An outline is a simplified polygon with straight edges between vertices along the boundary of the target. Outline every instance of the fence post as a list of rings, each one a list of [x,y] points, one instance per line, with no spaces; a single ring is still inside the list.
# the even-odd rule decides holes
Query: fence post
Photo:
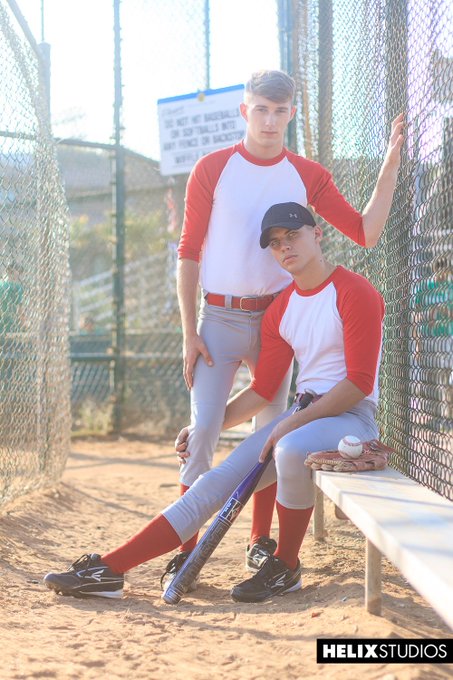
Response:
[[[51,68],[51,59],[50,52],[51,48],[49,43],[41,42],[38,46],[41,56],[41,60],[39,65],[41,70],[41,79],[43,84],[45,95],[48,115],[50,121],[51,111],[51,103],[50,99],[51,83],[50,76]]]
[[[204,5],[204,28],[205,50],[205,86],[208,91],[210,89],[211,77],[211,70],[210,53],[211,49],[210,38],[210,0],[205,0]]]
[[[320,0],[318,4],[319,10],[319,24],[318,28],[319,48],[319,75],[318,98],[318,161],[331,170],[333,169],[332,144],[332,127],[333,71],[333,13],[331,0]]]
[[[293,4],[292,0],[278,0],[278,19],[280,60],[281,68],[290,75],[293,75],[296,67],[294,56],[295,53],[293,47],[297,42],[297,36],[294,35],[293,20]],[[294,119],[288,124],[287,135],[287,145],[289,149],[296,151],[297,147],[295,120]]]
[[[408,452],[400,461],[400,470],[407,473],[413,446],[410,419],[408,415],[411,411],[411,392],[410,387],[413,383],[411,335],[411,314],[409,305],[400,305],[397,310],[388,305],[387,310],[388,323],[395,323],[396,318],[398,325],[398,337],[386,340],[386,348],[387,360],[399,379],[382,380],[382,402],[385,406],[382,410],[381,420],[383,433],[396,448]],[[410,265],[413,246],[413,177],[416,169],[407,162],[402,148],[402,161],[393,201],[393,208],[381,239],[386,264],[384,291],[403,290],[412,285],[413,270]],[[406,0],[388,0],[385,4],[385,35],[384,39],[385,79],[385,138],[389,137],[391,121],[399,114],[408,110],[408,12]],[[405,359],[398,365],[392,365],[393,361],[392,350],[397,346]]]
[[[114,171],[114,207],[115,245],[113,269],[113,319],[112,334],[114,363],[113,364],[113,429],[116,433],[121,432],[125,385],[125,293],[124,289],[125,245],[125,156],[122,144],[122,125],[121,120],[122,104],[121,49],[120,0],[114,0],[114,84],[115,88],[114,107],[114,152],[115,156]]]

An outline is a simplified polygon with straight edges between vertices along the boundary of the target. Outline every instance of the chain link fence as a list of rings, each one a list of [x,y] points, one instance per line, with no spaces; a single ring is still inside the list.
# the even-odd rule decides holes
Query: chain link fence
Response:
[[[124,390],[119,394],[115,387],[115,269],[114,265],[115,219],[111,188],[115,181],[114,146],[63,142],[58,145],[58,156],[71,216],[71,267],[73,279],[71,302],[71,345],[73,430],[78,433],[106,433],[114,426],[115,408],[120,412],[121,429],[133,428],[156,434],[168,433],[174,425],[174,417],[187,418],[188,400],[181,373],[181,332],[175,285],[176,247],[182,217],[185,176],[183,180],[167,182],[160,175],[157,162],[126,149],[124,163],[125,235],[124,294],[125,342],[121,357],[124,373]]]
[[[182,221],[186,175],[161,177],[157,160],[157,126],[153,127],[156,99],[242,82],[254,68],[278,66],[263,55],[278,50],[282,67],[296,78],[298,114],[288,134],[288,146],[330,168],[340,189],[360,211],[370,198],[385,152],[391,121],[402,110],[407,122],[403,160],[391,215],[380,244],[371,251],[357,247],[325,224],[326,244],[332,259],[365,274],[384,295],[387,309],[379,420],[383,439],[395,448],[394,466],[443,495],[452,498],[452,282],[451,278],[453,142],[452,64],[453,22],[451,4],[444,0],[353,0],[265,0],[243,4],[243,12],[256,8],[273,38],[265,41],[260,64],[235,59],[238,43],[247,43],[248,21],[236,22],[235,39],[225,48],[222,38],[234,14],[232,0],[224,11],[219,1],[158,0],[121,0],[122,79],[125,84],[120,143],[93,142],[71,139],[58,140],[58,159],[71,215],[70,258],[73,284],[71,294],[72,425],[77,432],[106,432],[113,428],[153,434],[172,434],[188,419],[189,401],[181,373],[181,330],[175,290],[175,251]],[[138,109],[145,110],[154,147],[143,155],[126,148],[139,146],[134,129],[139,127]],[[5,143],[36,151],[33,140],[1,136]],[[27,289],[37,277],[36,268],[26,266]],[[23,111],[26,133],[32,137],[30,116]],[[38,306],[30,303],[30,314],[38,319]],[[153,72],[153,88],[144,87]],[[98,28],[111,33],[112,23]],[[227,80],[220,75],[227,62]],[[22,184],[28,172],[20,170]]]
[[[0,282],[0,503],[30,489],[51,484],[58,478],[64,466],[69,449],[70,419],[68,354],[67,350],[68,244],[66,204],[59,179],[54,146],[50,133],[48,106],[43,83],[42,59],[24,35],[6,4],[0,0],[0,102]]]
[[[339,188],[357,208],[363,209],[371,194],[385,152],[391,121],[401,112],[405,112],[407,139],[392,212],[379,245],[371,251],[363,251],[326,225],[328,248],[334,258],[368,276],[386,300],[385,342],[381,379],[381,407],[379,417],[383,439],[397,450],[393,462],[398,469],[448,498],[453,498],[452,475],[453,389],[453,284],[452,280],[453,156],[453,15],[451,3],[442,0],[426,3],[420,0],[336,2],[296,2],[293,52],[298,89],[299,118],[296,125],[299,151],[331,168]]]
[[[173,435],[176,428],[185,424],[189,416],[189,397],[182,375],[182,334],[175,287],[176,249],[183,219],[186,173],[162,178],[157,161],[127,149],[128,143],[150,147],[146,139],[136,140],[135,125],[147,130],[158,155],[157,99],[241,83],[245,76],[243,63],[251,56],[236,57],[236,42],[229,41],[227,53],[221,46],[227,25],[235,23],[237,40],[246,40],[248,27],[235,21],[240,3],[234,0],[227,6],[217,2],[177,0],[124,0],[120,3],[121,75],[124,87],[122,106],[122,145],[124,149],[124,216],[118,216],[111,188],[118,189],[115,145],[77,142],[63,139],[58,145],[58,154],[72,220],[71,247],[72,295],[71,336],[73,429],[76,433],[132,429],[136,432]],[[252,0],[241,14],[259,11],[268,31],[273,34],[273,43],[261,46],[264,53],[278,55],[277,5],[274,0]],[[115,258],[121,219],[124,227],[124,269],[118,295],[118,263]],[[118,331],[118,322],[124,321],[124,339]],[[139,120],[139,109],[146,112],[146,124]],[[152,72],[152,89],[143,86]],[[238,386],[245,375],[241,370]],[[124,295],[124,305],[118,298]]]

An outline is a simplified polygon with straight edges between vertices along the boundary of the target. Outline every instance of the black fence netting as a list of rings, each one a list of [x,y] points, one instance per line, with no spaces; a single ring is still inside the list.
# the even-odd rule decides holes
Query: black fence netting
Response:
[[[293,45],[299,109],[296,132],[299,151],[330,168],[340,189],[359,210],[364,208],[371,195],[386,149],[392,120],[403,111],[406,124],[402,164],[392,210],[381,241],[373,250],[365,250],[353,244],[327,225],[325,230],[328,249],[333,257],[367,276],[384,295],[386,306],[379,417],[383,439],[397,450],[392,463],[404,473],[452,499],[453,366],[453,284],[452,280],[453,164],[453,20],[451,4],[443,0],[426,3],[421,0],[332,2],[295,2]]]
[[[0,302],[0,503],[29,489],[52,484],[59,476],[64,466],[69,449],[70,421],[67,307],[68,291],[68,224],[65,199],[59,178],[39,55],[33,50],[4,2],[0,0],[0,102]]]

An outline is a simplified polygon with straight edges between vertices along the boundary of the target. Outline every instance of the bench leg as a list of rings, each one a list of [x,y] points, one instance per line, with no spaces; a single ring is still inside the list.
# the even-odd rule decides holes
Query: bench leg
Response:
[[[313,517],[313,532],[315,541],[323,541],[325,536],[324,525],[324,495],[320,488],[315,485],[315,501]]]
[[[336,504],[335,507],[335,516],[337,519],[344,520],[349,520],[349,518]]]
[[[366,557],[365,580],[365,605],[368,612],[375,615],[381,615],[382,596],[381,587],[381,553],[367,538],[366,543]]]

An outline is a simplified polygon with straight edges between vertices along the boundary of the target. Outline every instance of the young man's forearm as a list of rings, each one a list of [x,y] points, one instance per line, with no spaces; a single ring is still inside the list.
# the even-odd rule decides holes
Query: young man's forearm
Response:
[[[376,185],[370,200],[362,213],[363,227],[366,247],[372,247],[377,244],[389,215],[397,180],[398,173],[401,161],[401,151],[404,140],[404,114],[400,114],[392,121],[390,137],[385,158],[380,170]]]
[[[294,420],[294,428],[300,427],[314,420],[322,418],[337,416],[357,405],[366,395],[349,380],[345,378],[321,398],[313,403],[307,408],[287,417]],[[259,395],[249,386],[240,392],[227,403],[222,429],[225,430],[247,421],[268,405],[269,401]]]
[[[384,164],[381,169],[377,182],[370,199],[362,214],[365,243],[367,247],[371,247],[377,244],[387,220],[389,216],[397,181],[398,173],[398,168],[388,167]]]
[[[197,317],[197,296],[199,273],[199,264],[193,260],[187,259],[182,259],[178,261],[177,270],[177,292],[180,310],[183,333],[185,338],[192,336],[196,334]]]
[[[367,396],[349,380],[346,378],[338,383],[318,400],[312,402],[308,407],[289,416],[287,416],[293,420],[294,430],[313,421],[324,418],[337,416],[349,410],[355,406]]]
[[[277,423],[274,427],[263,447],[259,459],[261,463],[265,460],[271,449],[275,448],[279,441],[289,433],[302,427],[313,421],[329,417],[335,417],[351,409],[363,399],[366,395],[351,382],[345,378],[317,400],[312,402],[309,406],[288,416]]]
[[[269,404],[269,401],[259,395],[249,386],[244,389],[232,398],[228,403],[225,412],[225,416],[222,429],[228,429],[242,423],[247,421]]]

